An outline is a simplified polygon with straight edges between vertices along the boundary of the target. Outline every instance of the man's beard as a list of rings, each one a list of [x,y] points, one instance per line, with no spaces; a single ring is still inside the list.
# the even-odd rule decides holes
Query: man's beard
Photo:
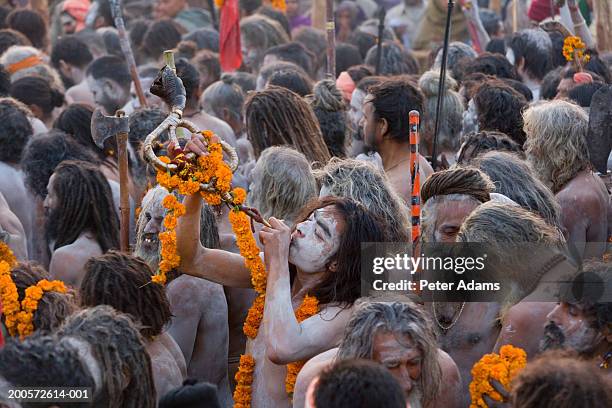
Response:
[[[156,241],[157,243],[154,248],[146,248],[148,247],[142,244],[145,239],[145,235],[137,235],[137,240],[134,251],[134,255],[140,258],[146,262],[153,271],[156,271],[158,268],[160,258],[159,253],[159,241]]]
[[[53,243],[57,240],[61,223],[62,223],[60,212],[57,208],[50,209],[45,212],[45,235],[48,243]]]
[[[422,398],[423,396],[420,386],[415,386],[412,390],[407,398],[407,404],[408,402],[410,408],[422,408],[423,406]]]
[[[564,348],[565,339],[565,335],[561,329],[554,322],[549,322],[545,327],[544,331],[544,335],[540,343],[539,347],[541,352],[549,350],[559,349]]]
[[[549,322],[545,327],[544,336],[540,343],[540,351],[544,351],[552,349],[569,349],[584,355],[589,355],[596,347],[596,334],[594,333],[595,329],[589,328],[571,337],[567,337],[561,328],[553,322]]]
[[[534,170],[534,173],[538,179],[542,182],[549,188],[552,190],[553,186],[551,165],[545,157],[539,158],[531,154],[527,153],[527,159],[529,163]]]

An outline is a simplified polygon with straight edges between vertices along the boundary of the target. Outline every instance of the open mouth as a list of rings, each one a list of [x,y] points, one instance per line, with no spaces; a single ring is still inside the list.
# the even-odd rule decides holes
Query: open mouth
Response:
[[[147,247],[148,248],[152,248],[157,247],[157,246],[159,242],[157,234],[152,234],[148,233],[150,234],[145,234],[143,238],[143,245]]]

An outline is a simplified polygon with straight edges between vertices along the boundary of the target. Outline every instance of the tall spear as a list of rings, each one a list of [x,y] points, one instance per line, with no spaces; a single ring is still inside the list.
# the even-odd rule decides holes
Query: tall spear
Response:
[[[336,63],[335,40],[334,4],[333,0],[326,0],[326,21],[327,43],[327,76],[330,78],[335,79],[336,75]]]
[[[454,0],[449,0],[447,14],[442,58],[440,70],[440,77],[438,91],[436,111],[434,132],[432,154],[432,167],[435,172],[437,165],[437,143],[439,132],[440,117],[443,105],[443,93],[445,85],[447,58],[451,26],[451,16],[454,6]]]
[[[138,74],[137,68],[129,39],[127,33],[121,8],[121,0],[110,0],[110,5],[111,13],[113,17],[115,26],[117,30],[119,38],[120,46],[126,60],[139,102],[141,107],[147,107],[147,103]]]
[[[382,43],[383,45],[385,23],[386,11],[384,7],[381,7],[379,14],[379,19],[378,34],[377,45],[376,64],[375,71],[376,75],[380,75],[382,58]]]
[[[409,112],[409,123],[410,161],[409,161],[411,175],[411,212],[412,234],[412,239],[413,243],[417,242],[420,236],[420,186],[419,163],[418,151],[419,141],[419,137],[420,115],[418,111],[414,110]]]

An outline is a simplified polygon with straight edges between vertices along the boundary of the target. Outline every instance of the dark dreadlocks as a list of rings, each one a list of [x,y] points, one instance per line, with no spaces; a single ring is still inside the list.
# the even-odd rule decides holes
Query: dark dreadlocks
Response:
[[[118,237],[119,233],[118,217],[112,198],[112,192],[108,182],[98,168],[88,163],[80,161],[64,161],[54,171],[55,178],[53,186],[57,199],[57,204],[50,219],[48,233],[56,240],[54,249],[71,244],[85,231],[89,231],[95,234],[96,239],[103,252],[119,247]]]
[[[46,334],[51,332],[61,325],[64,320],[70,315],[75,312],[77,308],[74,298],[74,293],[70,292],[66,293],[50,292],[45,292],[39,302],[37,309],[34,313],[33,324],[37,333],[42,333]],[[11,269],[11,276],[16,286],[20,301],[25,298],[25,291],[28,287],[36,285],[40,281],[44,279],[50,279],[48,272],[35,262],[23,262]]]
[[[82,387],[93,388],[95,384],[93,379],[87,368],[80,359],[77,350],[51,336],[33,336],[26,338],[23,342],[9,341],[0,352],[0,375],[14,387]],[[75,402],[71,403],[61,403],[62,407],[72,408],[91,407],[90,402]],[[41,404],[25,402],[20,405],[24,408],[46,406]]]
[[[154,408],[156,404],[156,396],[151,365],[151,359],[145,348],[144,341],[131,318],[127,315],[119,313],[109,306],[99,306],[87,309],[70,316],[58,331],[58,336],[69,336],[84,340],[91,345],[96,359],[100,364],[104,383],[103,390],[95,397],[93,406],[101,408]]]
[[[161,333],[164,325],[170,321],[171,315],[169,303],[162,286],[150,283],[152,272],[149,266],[140,258],[114,251],[110,251],[104,255],[92,258],[85,265],[86,273],[80,287],[80,295],[82,306],[87,307],[105,304],[113,307],[117,310],[131,315],[134,319],[142,324],[140,332],[146,338],[151,338]]]
[[[284,88],[272,86],[266,90],[254,93],[248,97],[245,105],[247,133],[257,157],[268,147],[279,145],[288,145],[303,153],[310,162],[326,163],[331,157],[320,130],[317,119],[309,105],[295,93]]]

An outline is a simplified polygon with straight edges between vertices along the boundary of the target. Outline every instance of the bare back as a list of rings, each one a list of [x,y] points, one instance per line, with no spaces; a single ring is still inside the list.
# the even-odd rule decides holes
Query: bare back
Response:
[[[223,406],[231,406],[231,399],[227,369],[228,349],[228,332],[227,305],[222,286],[206,280],[186,275],[182,275],[168,284],[166,291],[170,303],[172,318],[168,331],[179,346],[187,366],[187,376],[212,383],[217,386],[219,399]]]
[[[57,279],[61,280],[68,285],[78,289],[85,274],[85,263],[92,257],[100,256],[104,253],[92,234],[85,232],[80,235],[73,243],[56,249],[52,254],[49,269],[50,275],[53,279]]]
[[[148,353],[151,359],[151,363],[154,382],[158,401],[167,393],[173,389],[181,386],[184,379],[179,366],[172,352],[166,346],[163,340],[158,338],[147,342],[146,347]],[[164,336],[165,334],[159,335]]]
[[[581,172],[557,193],[556,197],[561,207],[561,221],[566,230],[567,240],[575,245],[579,253],[586,259],[594,257],[598,258],[603,255],[609,234],[608,227],[608,216],[611,204],[610,197],[602,180],[590,171],[586,170]]]

